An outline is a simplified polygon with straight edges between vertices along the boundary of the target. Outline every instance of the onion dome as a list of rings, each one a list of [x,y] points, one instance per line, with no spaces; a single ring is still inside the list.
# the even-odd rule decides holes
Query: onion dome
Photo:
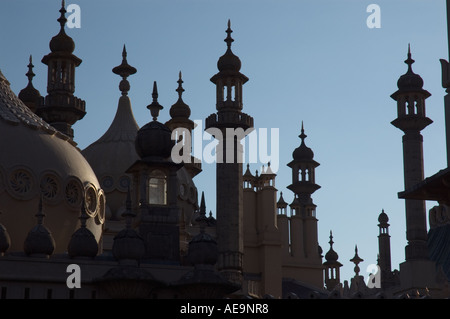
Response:
[[[387,214],[383,211],[385,210],[383,209],[378,218],[379,223],[382,224],[388,224],[389,219]]]
[[[87,222],[87,226],[99,241],[101,236],[104,211],[104,196],[94,172],[72,139],[58,131],[34,113],[12,92],[9,82],[0,72],[0,140],[0,149],[8,156],[0,156],[0,207],[2,224],[7,228],[11,239],[10,251],[21,251],[29,230],[35,226],[34,213],[41,197],[46,211],[45,225],[51,230],[56,242],[55,253],[62,253],[66,251],[71,236],[79,226],[78,218],[82,202],[85,201],[88,214],[91,218]]]
[[[24,252],[28,255],[34,257],[47,257],[51,255],[54,251],[55,247],[55,241],[51,233],[48,229],[43,223],[43,219],[45,215],[42,211],[42,198],[40,199],[38,212],[35,216],[37,217],[37,224],[30,231],[24,243]]]
[[[19,92],[18,96],[20,100],[22,100],[23,103],[29,107],[31,111],[35,112],[36,110],[37,104],[41,96],[40,92],[35,88],[34,87],[32,83],[32,80],[35,75],[33,71],[32,56],[30,55],[28,67],[28,73],[27,71],[26,75],[28,78],[28,85],[23,89]]]
[[[163,107],[157,101],[158,96],[156,80],[154,83],[152,96],[154,101],[146,108],[150,109],[153,120],[145,125],[137,132],[137,136],[135,142],[136,153],[143,159],[150,157],[159,157],[166,158],[170,156],[174,143],[171,138],[172,132],[167,126],[157,121],[157,119],[159,112]]]
[[[314,156],[314,154],[311,148],[307,147],[304,141],[307,136],[304,132],[304,127],[302,122],[301,134],[298,136],[300,137],[302,141],[300,146],[294,150],[292,155],[294,160],[299,161],[312,160]]]
[[[228,27],[226,31],[227,35],[226,39],[224,40],[227,44],[227,50],[225,54],[218,59],[217,66],[220,72],[221,71],[239,71],[241,68],[241,63],[240,58],[233,54],[233,53],[231,49],[231,45],[233,41],[235,40],[231,38],[231,33],[232,33],[230,20],[228,20]]]
[[[411,58],[411,54],[410,47],[408,44],[408,51],[407,60],[403,61],[408,65],[408,69],[406,73],[400,77],[397,83],[397,85],[399,89],[399,91],[404,92],[411,92],[422,91],[423,89],[424,82],[420,75],[416,74],[412,71],[412,65],[415,61]]]
[[[81,226],[72,236],[67,249],[68,253],[71,258],[77,258],[82,257],[89,258],[93,258],[97,255],[99,247],[94,235],[92,233],[86,226],[86,221],[89,217],[86,213],[85,205],[83,203],[80,216]]]
[[[179,74],[178,87],[176,90],[178,93],[179,98],[178,99],[176,103],[170,108],[170,116],[173,118],[189,118],[191,114],[191,111],[188,105],[184,103],[183,99],[182,98],[182,93],[185,91],[182,86],[183,81],[182,78],[182,74],[180,70]]]
[[[75,44],[72,38],[68,36],[65,32],[64,27],[67,21],[65,14],[67,12],[65,9],[65,2],[66,1],[62,0],[62,6],[60,10],[61,16],[57,20],[60,24],[61,28],[59,33],[51,39],[49,46],[52,52],[65,52],[72,53],[75,48]]]
[[[138,263],[140,259],[144,256],[145,252],[145,246],[143,238],[131,227],[132,219],[136,215],[132,212],[131,207],[130,190],[128,189],[126,204],[126,211],[123,213],[123,217],[125,217],[126,227],[115,236],[112,251],[113,256],[122,264],[132,264],[134,265]]]
[[[5,227],[1,224],[0,225],[0,256],[3,256],[4,254],[9,248],[11,244],[11,242],[9,234]],[[0,213],[1,215],[1,211]]]
[[[338,259],[338,255],[333,249],[333,238],[331,230],[330,232],[330,242],[329,240],[330,247],[329,251],[326,253],[325,258],[328,264],[336,263]]]
[[[107,212],[108,210],[112,216],[107,215],[107,219],[120,219],[121,214],[125,211],[124,203],[126,199],[126,193],[131,180],[130,176],[124,173],[131,165],[139,159],[135,149],[135,143],[136,137],[139,127],[134,117],[130,99],[128,93],[130,86],[127,77],[137,72],[135,68],[129,65],[126,58],[127,53],[124,45],[122,55],[122,64],[112,69],[113,73],[117,74],[122,77],[119,87],[122,94],[119,99],[115,116],[111,124],[104,134],[96,141],[84,149],[82,153],[89,163],[97,176],[106,195]]]

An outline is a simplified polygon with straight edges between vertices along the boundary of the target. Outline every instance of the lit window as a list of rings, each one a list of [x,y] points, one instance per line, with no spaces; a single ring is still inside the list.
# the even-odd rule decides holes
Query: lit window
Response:
[[[148,187],[149,195],[149,204],[162,205],[167,205],[167,188],[166,177],[163,172],[159,171],[153,171],[150,177],[149,182],[149,189]]]

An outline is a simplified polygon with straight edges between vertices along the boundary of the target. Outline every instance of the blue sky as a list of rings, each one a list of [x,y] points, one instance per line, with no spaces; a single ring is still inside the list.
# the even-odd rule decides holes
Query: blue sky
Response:
[[[103,1],[69,0],[65,4],[78,4],[81,9],[81,28],[65,30],[76,42],[75,54],[84,61],[76,71],[76,95],[86,101],[87,115],[74,126],[76,143],[83,149],[98,139],[108,128],[115,114],[120,93],[118,89],[120,78],[111,72],[112,68],[120,64],[123,44],[127,46],[128,62],[139,71],[128,78],[132,88],[129,93],[137,122],[141,127],[152,119],[146,107],[150,102],[153,81],[158,81],[159,101],[164,107],[158,120],[168,121],[170,106],[176,102],[178,71],[183,72],[184,100],[192,109],[192,120],[202,120],[215,111],[215,86],[209,80],[217,71],[217,60],[225,51],[226,23],[230,18],[234,40],[232,50],[242,61],[242,72],[251,79],[243,87],[244,111],[254,117],[256,128],[279,128],[280,142],[280,167],[275,185],[289,203],[293,194],[285,188],[291,183],[291,171],[286,165],[292,158],[292,152],[300,143],[299,134],[302,120],[307,134],[306,144],[313,149],[316,161],[322,164],[316,169],[316,182],[322,187],[313,195],[319,221],[319,242],[325,253],[328,249],[329,231],[333,231],[335,249],[343,266],[340,277],[345,280],[353,276],[353,265],[349,261],[353,256],[356,243],[364,261],[360,266],[362,275],[367,276],[366,266],[377,261],[378,237],[377,219],[382,209],[389,215],[393,269],[403,261],[406,242],[404,201],[397,198],[397,193],[403,190],[403,177],[401,132],[389,123],[396,117],[396,103],[389,96],[397,90],[397,79],[408,70],[404,62],[409,42],[415,62],[412,69],[424,79],[424,88],[433,95],[426,101],[427,115],[435,122],[423,131],[424,141],[425,176],[429,176],[446,167],[443,110],[444,90],[441,86],[440,58],[448,59],[445,0],[297,0],[293,1],[257,0],[160,0]],[[39,61],[49,52],[48,42],[58,31],[60,0],[12,0],[0,2],[1,43],[0,68],[17,94],[27,84],[26,74],[29,54],[33,55],[35,77],[33,85],[45,95],[47,67]],[[205,191],[207,208],[215,212],[215,166],[209,163],[195,179],[199,191]],[[381,29],[368,29],[366,7],[375,3],[381,8]],[[265,163],[251,165],[253,172]],[[430,208],[436,203],[430,202],[426,204]]]

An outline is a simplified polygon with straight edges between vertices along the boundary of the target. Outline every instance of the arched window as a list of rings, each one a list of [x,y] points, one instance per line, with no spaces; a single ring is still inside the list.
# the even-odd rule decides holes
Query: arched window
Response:
[[[162,205],[167,205],[167,183],[165,174],[158,170],[156,170],[151,173],[149,180],[149,185],[148,189],[149,195],[149,204]]]

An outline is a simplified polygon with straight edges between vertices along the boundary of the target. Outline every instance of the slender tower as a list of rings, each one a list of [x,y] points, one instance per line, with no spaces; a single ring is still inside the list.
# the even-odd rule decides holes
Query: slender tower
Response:
[[[423,137],[420,132],[433,122],[426,116],[425,109],[425,99],[432,95],[429,92],[423,89],[423,81],[421,77],[413,72],[411,66],[415,62],[411,57],[410,47],[408,50],[407,60],[404,61],[408,66],[407,72],[398,79],[398,90],[390,96],[397,102],[397,118],[390,123],[404,132],[403,140],[404,186],[406,190],[422,181],[424,177],[423,144]],[[426,212],[425,201],[419,200],[405,199],[406,213],[406,234],[408,242],[405,251],[406,260],[424,259],[428,259],[427,245]]]
[[[378,243],[379,247],[379,251],[378,266],[380,267],[381,275],[381,287],[384,289],[391,287],[395,284],[393,277],[391,266],[391,246],[390,248],[389,222],[388,224],[389,218],[383,209],[378,218],[379,224],[378,223],[379,230]]]
[[[217,236],[219,256],[218,263],[218,268],[229,281],[242,284],[243,236],[243,190],[242,147],[241,140],[253,125],[253,118],[242,112],[243,105],[242,100],[242,86],[249,80],[244,74],[240,73],[241,61],[231,50],[232,39],[231,34],[230,21],[228,21],[227,36],[225,40],[227,44],[227,50],[224,55],[220,57],[217,64],[219,72],[210,79],[216,86],[216,106],[217,112],[207,117],[205,123],[205,129],[209,132],[214,132],[214,136],[218,141],[216,152],[216,177],[217,185],[216,192]]]
[[[43,102],[36,108],[36,114],[40,116],[55,128],[69,137],[73,139],[74,134],[72,126],[75,122],[83,118],[85,114],[85,101],[74,96],[75,86],[75,68],[81,64],[82,60],[73,54],[75,47],[73,39],[66,34],[64,29],[67,21],[65,14],[66,13],[64,0],[62,0],[61,16],[58,20],[61,28],[59,33],[50,40],[50,53],[42,58],[42,62],[48,66],[48,73],[47,90],[48,94]]]
[[[450,167],[450,93],[450,63],[444,59],[440,59],[441,64],[442,68],[442,85],[446,90],[446,94],[444,98],[445,123],[446,131],[446,135],[447,167]],[[449,56],[450,54],[450,0],[446,0],[447,12],[447,24],[448,46]]]

